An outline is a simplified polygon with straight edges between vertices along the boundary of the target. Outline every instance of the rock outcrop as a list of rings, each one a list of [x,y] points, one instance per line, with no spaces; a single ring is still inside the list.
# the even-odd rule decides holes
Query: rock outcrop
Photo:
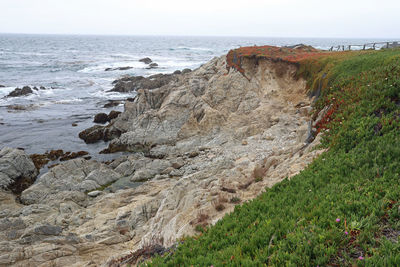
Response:
[[[38,172],[34,164],[27,154],[21,150],[6,147],[0,150],[0,190],[11,191],[16,194],[20,194],[24,190],[34,183],[38,174]]]
[[[0,195],[0,204],[3,208],[0,216],[0,265],[35,266],[97,266],[156,240],[163,246],[170,247],[180,236],[194,234],[196,224],[213,224],[226,213],[232,211],[237,203],[251,199],[263,192],[265,187],[297,174],[322,151],[313,149],[319,142],[319,136],[307,141],[313,124],[310,114],[312,109],[310,99],[306,96],[305,83],[302,79],[295,79],[296,65],[262,59],[244,59],[241,66],[246,72],[246,77],[234,69],[226,72],[226,57],[220,57],[185,75],[172,75],[169,81],[153,88],[133,85],[134,81],[127,79],[129,90],[137,90],[137,98],[125,102],[125,111],[105,127],[97,125],[79,134],[87,143],[97,140],[111,140],[109,150],[127,150],[135,152],[105,164],[80,158],[61,163],[39,178],[36,183],[21,194],[22,205],[16,202],[12,195]],[[203,213],[208,215],[206,219],[201,219]]]
[[[33,92],[32,90],[29,86],[25,86],[21,89],[22,88],[17,88],[11,92],[9,93],[7,97],[15,97],[24,96],[30,94],[34,93]]]
[[[176,79],[176,75],[170,74],[156,74],[146,78],[142,76],[138,76],[126,77],[120,79],[113,82],[114,88],[109,91],[115,92],[119,92],[124,93],[134,91],[140,89],[152,89],[159,88],[169,83],[173,80]]]

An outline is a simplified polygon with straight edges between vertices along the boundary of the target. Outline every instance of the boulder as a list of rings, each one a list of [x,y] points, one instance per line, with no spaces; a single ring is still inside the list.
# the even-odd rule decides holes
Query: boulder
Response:
[[[152,63],[152,60],[148,57],[144,58],[143,58],[138,61],[140,62],[144,62],[142,63],[148,64]]]
[[[179,70],[177,70],[172,73],[176,75],[182,74],[183,73]]]
[[[79,133],[79,138],[84,140],[86,144],[95,143],[103,139],[104,137],[104,127],[97,125],[95,125]]]
[[[184,68],[186,69],[182,70],[182,74],[186,74],[191,72],[192,70],[188,68]]]
[[[97,125],[95,125],[91,127],[87,129],[86,129],[79,133],[79,138],[85,141],[85,143],[89,144],[91,143],[95,143],[101,140],[108,141],[118,137],[122,134],[121,130],[115,127],[103,126]]]
[[[122,70],[122,71],[125,70],[131,69],[134,67],[126,66],[124,67],[110,68],[106,68],[105,71],[109,71]]]
[[[158,64],[156,63],[152,63],[148,65],[150,66],[146,69],[151,69],[159,67],[158,66]]]
[[[0,188],[4,190],[9,190],[16,194],[20,194],[24,190],[30,186],[36,179],[38,172],[34,164],[28,155],[22,150],[5,147],[0,150]]]
[[[108,115],[104,113],[98,113],[100,114],[96,114],[94,118],[94,123],[98,123],[105,124],[107,121],[108,123]]]
[[[21,202],[27,205],[38,203],[55,205],[53,203],[62,203],[68,199],[72,199],[77,202],[85,201],[86,197],[85,192],[96,190],[113,182],[122,177],[119,174],[106,165],[95,161],[88,161],[81,158],[65,161],[61,164],[52,168],[49,172],[45,174],[32,186],[21,193]]]
[[[0,84],[0,88],[6,87],[5,86]]]
[[[17,97],[27,95],[33,93],[32,89],[28,86],[24,86],[22,89],[18,88],[17,88],[13,91],[8,94],[8,97]]]
[[[119,113],[120,115],[121,113],[120,111],[116,111],[112,110],[108,115],[108,121],[110,121],[118,117]]]

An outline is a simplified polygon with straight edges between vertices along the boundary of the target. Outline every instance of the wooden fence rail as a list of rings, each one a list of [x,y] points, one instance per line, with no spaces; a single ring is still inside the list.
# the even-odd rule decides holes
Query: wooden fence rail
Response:
[[[361,45],[345,45],[333,46],[328,50],[331,51],[339,51],[352,50],[352,47],[358,47],[361,48],[357,50],[361,50],[371,49],[375,50],[379,45],[381,49],[382,48],[391,48],[400,47],[400,41],[393,41],[391,42],[381,42],[369,43]]]

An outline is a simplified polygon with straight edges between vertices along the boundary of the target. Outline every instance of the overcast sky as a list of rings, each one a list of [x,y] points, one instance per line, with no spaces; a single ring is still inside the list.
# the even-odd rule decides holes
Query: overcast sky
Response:
[[[371,38],[393,38],[400,37],[400,0],[333,0],[329,1],[319,0],[210,0],[89,0],[0,0],[0,33],[41,33],[86,34],[148,35],[196,35],[282,37],[338,37]]]

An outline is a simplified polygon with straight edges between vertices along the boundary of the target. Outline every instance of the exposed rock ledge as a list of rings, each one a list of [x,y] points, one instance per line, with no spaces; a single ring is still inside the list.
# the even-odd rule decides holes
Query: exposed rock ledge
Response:
[[[142,152],[119,158],[108,165],[82,159],[67,161],[53,168],[33,185],[22,193],[21,200],[25,205],[18,204],[10,193],[0,191],[0,265],[31,266],[97,266],[140,247],[145,242],[156,239],[168,247],[180,236],[195,233],[194,227],[200,214],[208,214],[207,223],[214,223],[235,206],[230,199],[245,201],[251,199],[263,192],[264,188],[296,174],[322,151],[313,150],[319,138],[308,144],[310,128],[310,101],[306,96],[304,80],[294,80],[296,66],[262,59],[257,62],[247,59],[242,62],[247,78],[233,68],[226,74],[225,57],[216,58],[189,74],[180,76],[159,88],[149,90],[139,89],[135,102],[126,102],[125,111],[112,121],[106,130],[123,134],[111,142],[110,148],[136,150],[140,148]]]

